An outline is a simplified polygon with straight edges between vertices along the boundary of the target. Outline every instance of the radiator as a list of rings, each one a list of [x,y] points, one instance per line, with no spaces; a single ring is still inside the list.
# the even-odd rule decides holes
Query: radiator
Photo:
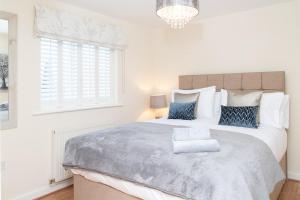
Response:
[[[114,125],[110,124],[112,125],[107,125],[99,127],[96,127],[85,129],[70,131],[61,131],[53,130],[52,133],[52,158],[51,177],[49,181],[50,184],[52,184],[60,182],[68,179],[72,177],[72,174],[70,170],[65,170],[62,165],[64,156],[65,144],[70,138],[81,135],[89,133],[95,131],[100,130],[111,127]]]

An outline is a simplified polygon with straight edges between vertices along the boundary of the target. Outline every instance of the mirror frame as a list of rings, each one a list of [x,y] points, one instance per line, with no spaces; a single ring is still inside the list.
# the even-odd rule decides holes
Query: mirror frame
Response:
[[[17,15],[12,13],[9,13],[4,11],[0,11],[0,18],[8,21],[8,61],[9,65],[8,70],[9,75],[8,76],[8,82],[9,86],[8,91],[8,98],[9,108],[8,112],[9,114],[9,119],[5,121],[0,121],[0,130],[4,130],[14,128],[18,127],[17,126],[17,72],[16,74],[17,66]]]

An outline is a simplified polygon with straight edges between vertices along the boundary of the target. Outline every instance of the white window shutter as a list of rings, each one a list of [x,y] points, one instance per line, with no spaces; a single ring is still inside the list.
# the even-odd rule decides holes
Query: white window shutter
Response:
[[[57,103],[58,99],[58,42],[57,40],[42,38],[41,41],[41,77],[41,99],[43,103],[48,105]]]
[[[117,87],[115,86],[115,82],[118,78],[116,73],[117,63],[115,59],[117,58],[115,49],[88,44],[84,44],[73,42],[45,38],[41,38],[41,103],[42,109],[49,109],[56,108],[67,109],[71,107],[82,107],[98,105],[104,105],[116,103],[116,99]]]
[[[99,97],[109,99],[107,98],[112,97],[112,90],[114,86],[113,75],[113,68],[114,64],[113,60],[113,53],[112,49],[107,48],[103,47],[100,47],[99,50],[98,55],[99,61],[98,81],[99,87]]]
[[[67,103],[68,101],[77,100],[79,96],[79,64],[78,53],[79,49],[78,44],[72,42],[68,42],[64,41],[62,44],[62,97],[63,101]]]
[[[96,47],[92,45],[83,45],[81,55],[82,53],[82,64],[81,62],[82,68],[82,75],[81,73],[82,79],[82,96],[84,100],[86,100],[91,101],[95,99],[96,95]]]

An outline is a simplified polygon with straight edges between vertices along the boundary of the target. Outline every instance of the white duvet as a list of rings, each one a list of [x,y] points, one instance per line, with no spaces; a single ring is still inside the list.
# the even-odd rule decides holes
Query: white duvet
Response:
[[[199,119],[191,121],[183,120],[179,120],[160,119],[156,120],[148,121],[152,123],[157,123],[173,125],[179,125],[191,127],[207,127],[211,129],[224,130],[236,132],[243,134],[251,135],[259,139],[269,146],[269,147],[278,161],[279,162],[284,155],[286,151],[287,147],[287,134],[285,130],[272,127],[263,126],[256,129],[242,128],[238,127],[224,126],[216,125],[216,121],[212,120],[203,119]],[[122,180],[98,173],[87,171],[86,170],[72,169],[72,172],[83,176],[87,179],[92,181],[101,183],[112,187],[123,192],[136,197],[146,200],[180,200],[180,198],[166,194],[157,190],[141,186],[137,184]]]

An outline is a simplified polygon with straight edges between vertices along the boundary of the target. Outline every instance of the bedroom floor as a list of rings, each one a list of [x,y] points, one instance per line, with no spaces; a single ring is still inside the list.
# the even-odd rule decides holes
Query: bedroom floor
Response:
[[[300,182],[292,180],[288,180],[284,187],[282,192],[280,196],[280,200],[299,200],[300,198]],[[73,187],[71,186],[64,189],[39,199],[40,200],[72,200],[74,199],[73,194]]]

